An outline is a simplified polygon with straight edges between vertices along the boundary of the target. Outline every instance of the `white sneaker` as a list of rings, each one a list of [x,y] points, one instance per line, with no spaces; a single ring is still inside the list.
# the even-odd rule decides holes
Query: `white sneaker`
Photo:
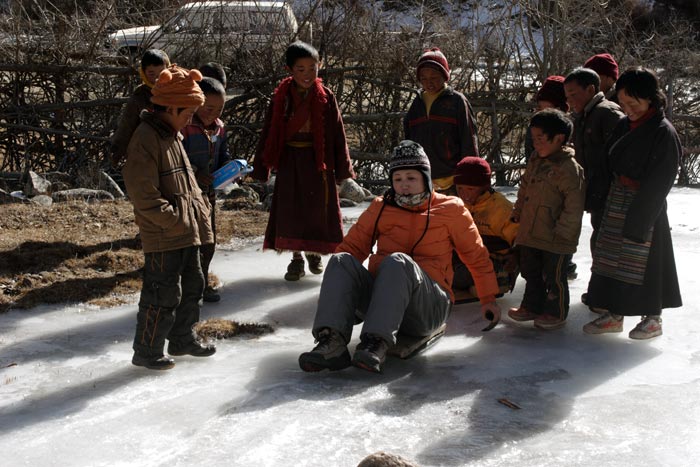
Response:
[[[647,316],[643,316],[642,319],[632,331],[630,331],[629,336],[632,339],[638,339],[640,340],[652,338],[662,334],[662,320],[660,315],[649,315]]]
[[[606,312],[596,319],[583,326],[583,331],[588,334],[597,334],[621,332],[623,328],[623,316],[616,315]]]

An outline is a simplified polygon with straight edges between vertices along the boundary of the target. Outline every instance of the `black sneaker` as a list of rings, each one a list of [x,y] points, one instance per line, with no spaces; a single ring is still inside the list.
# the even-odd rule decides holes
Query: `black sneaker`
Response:
[[[158,356],[146,356],[139,354],[135,352],[132,358],[132,363],[133,365],[155,370],[167,370],[173,368],[175,364],[174,360],[168,357],[162,355]]]
[[[221,298],[220,295],[217,290],[210,286],[209,286],[204,289],[203,296],[203,301],[212,303],[219,302]]]
[[[317,344],[312,351],[303,353],[299,357],[299,365],[302,370],[308,372],[317,372],[326,369],[333,371],[345,369],[351,365],[351,358],[344,337],[338,332],[329,328],[324,328],[318,332]]]
[[[175,356],[183,356],[188,355],[198,357],[207,357],[213,355],[216,351],[216,346],[205,346],[196,341],[192,341],[183,345],[174,345],[173,343],[169,343],[168,348],[168,354]]]
[[[357,346],[353,357],[352,364],[357,367],[371,372],[378,373],[382,373],[382,366],[386,358],[386,355],[389,345],[383,338],[372,334],[366,334],[361,336],[361,341]]]
[[[571,261],[567,264],[566,269],[567,279],[569,280],[573,280],[577,278],[578,276],[577,269],[577,265]]]
[[[284,277],[286,281],[297,281],[305,275],[304,267],[305,265],[303,258],[294,258],[288,266],[287,271]]]

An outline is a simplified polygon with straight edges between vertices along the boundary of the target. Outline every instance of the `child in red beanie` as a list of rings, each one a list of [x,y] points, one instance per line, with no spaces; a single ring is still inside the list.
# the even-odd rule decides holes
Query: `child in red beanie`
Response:
[[[553,75],[546,78],[544,83],[535,96],[536,111],[539,111],[550,108],[555,108],[568,113],[569,107],[566,98],[564,87],[564,83],[565,77],[557,75]],[[530,158],[534,151],[531,133],[527,131],[525,137],[525,154],[526,160]]]
[[[506,266],[510,257],[510,250],[517,234],[518,225],[510,220],[513,204],[502,194],[494,190],[491,185],[491,168],[487,161],[479,157],[465,157],[458,163],[455,170],[454,181],[458,194],[470,212],[484,244],[488,249],[496,274],[501,295],[512,290],[518,273]],[[461,303],[476,300],[477,296],[470,270],[460,261],[458,256],[454,253],[452,262],[454,271],[453,286],[456,301]]]
[[[477,130],[473,111],[466,97],[446,84],[450,77],[450,68],[445,55],[437,48],[432,48],[424,53],[418,60],[417,69],[417,78],[422,87],[422,91],[413,101],[404,120],[405,139],[417,142],[423,147],[429,158],[432,170],[432,183],[437,191],[444,194],[457,195],[453,182],[454,171],[458,161],[467,156],[478,156]]]
[[[588,68],[594,70],[600,76],[600,91],[604,93],[606,99],[617,102],[615,84],[618,78],[619,69],[617,63],[613,57],[607,53],[593,55],[583,64],[584,68]]]
[[[205,102],[205,96],[196,82],[203,78],[197,70],[188,70],[174,65],[161,72],[152,90],[153,111],[142,111],[141,121],[129,143],[123,176],[134,210],[135,220],[138,226],[145,258],[132,361],[134,365],[156,370],[165,370],[174,367],[174,361],[163,353],[166,337],[169,341],[168,354],[178,356],[186,355],[205,357],[215,353],[215,347],[201,345],[193,336],[192,326],[199,321],[200,301],[204,287],[204,279],[200,263],[199,246],[214,242],[210,218],[210,207],[198,185],[181,140],[180,130],[190,122],[197,109]]]

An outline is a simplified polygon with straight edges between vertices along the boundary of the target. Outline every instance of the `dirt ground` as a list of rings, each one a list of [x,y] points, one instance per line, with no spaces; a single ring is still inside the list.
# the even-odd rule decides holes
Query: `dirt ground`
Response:
[[[45,303],[64,303],[85,302],[101,307],[117,305],[133,299],[133,294],[139,291],[141,286],[140,271],[143,261],[131,204],[127,201],[93,203],[77,202],[55,203],[49,208],[26,204],[12,204],[0,205],[0,313],[12,308],[26,309]],[[253,210],[226,210],[217,205],[218,245],[228,249],[239,239],[249,239],[264,235],[268,212]]]

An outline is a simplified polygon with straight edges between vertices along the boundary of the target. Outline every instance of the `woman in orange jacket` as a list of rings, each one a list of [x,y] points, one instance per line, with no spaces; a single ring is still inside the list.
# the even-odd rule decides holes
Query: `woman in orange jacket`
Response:
[[[324,276],[312,332],[318,343],[314,349],[301,355],[298,361],[303,371],[339,370],[352,365],[374,372],[381,372],[388,348],[395,343],[397,333],[418,336],[430,335],[446,321],[454,299],[452,291],[452,251],[456,251],[473,275],[484,315],[491,313],[497,321],[501,311],[495,302],[498,286],[489,254],[468,211],[460,199],[433,192],[428,158],[420,145],[411,141],[403,141],[394,150],[389,166],[389,173],[392,186],[383,197],[377,198],[352,227],[329,262]],[[364,321],[359,343],[352,359],[347,348],[354,324]],[[368,269],[361,264],[369,257]]]

